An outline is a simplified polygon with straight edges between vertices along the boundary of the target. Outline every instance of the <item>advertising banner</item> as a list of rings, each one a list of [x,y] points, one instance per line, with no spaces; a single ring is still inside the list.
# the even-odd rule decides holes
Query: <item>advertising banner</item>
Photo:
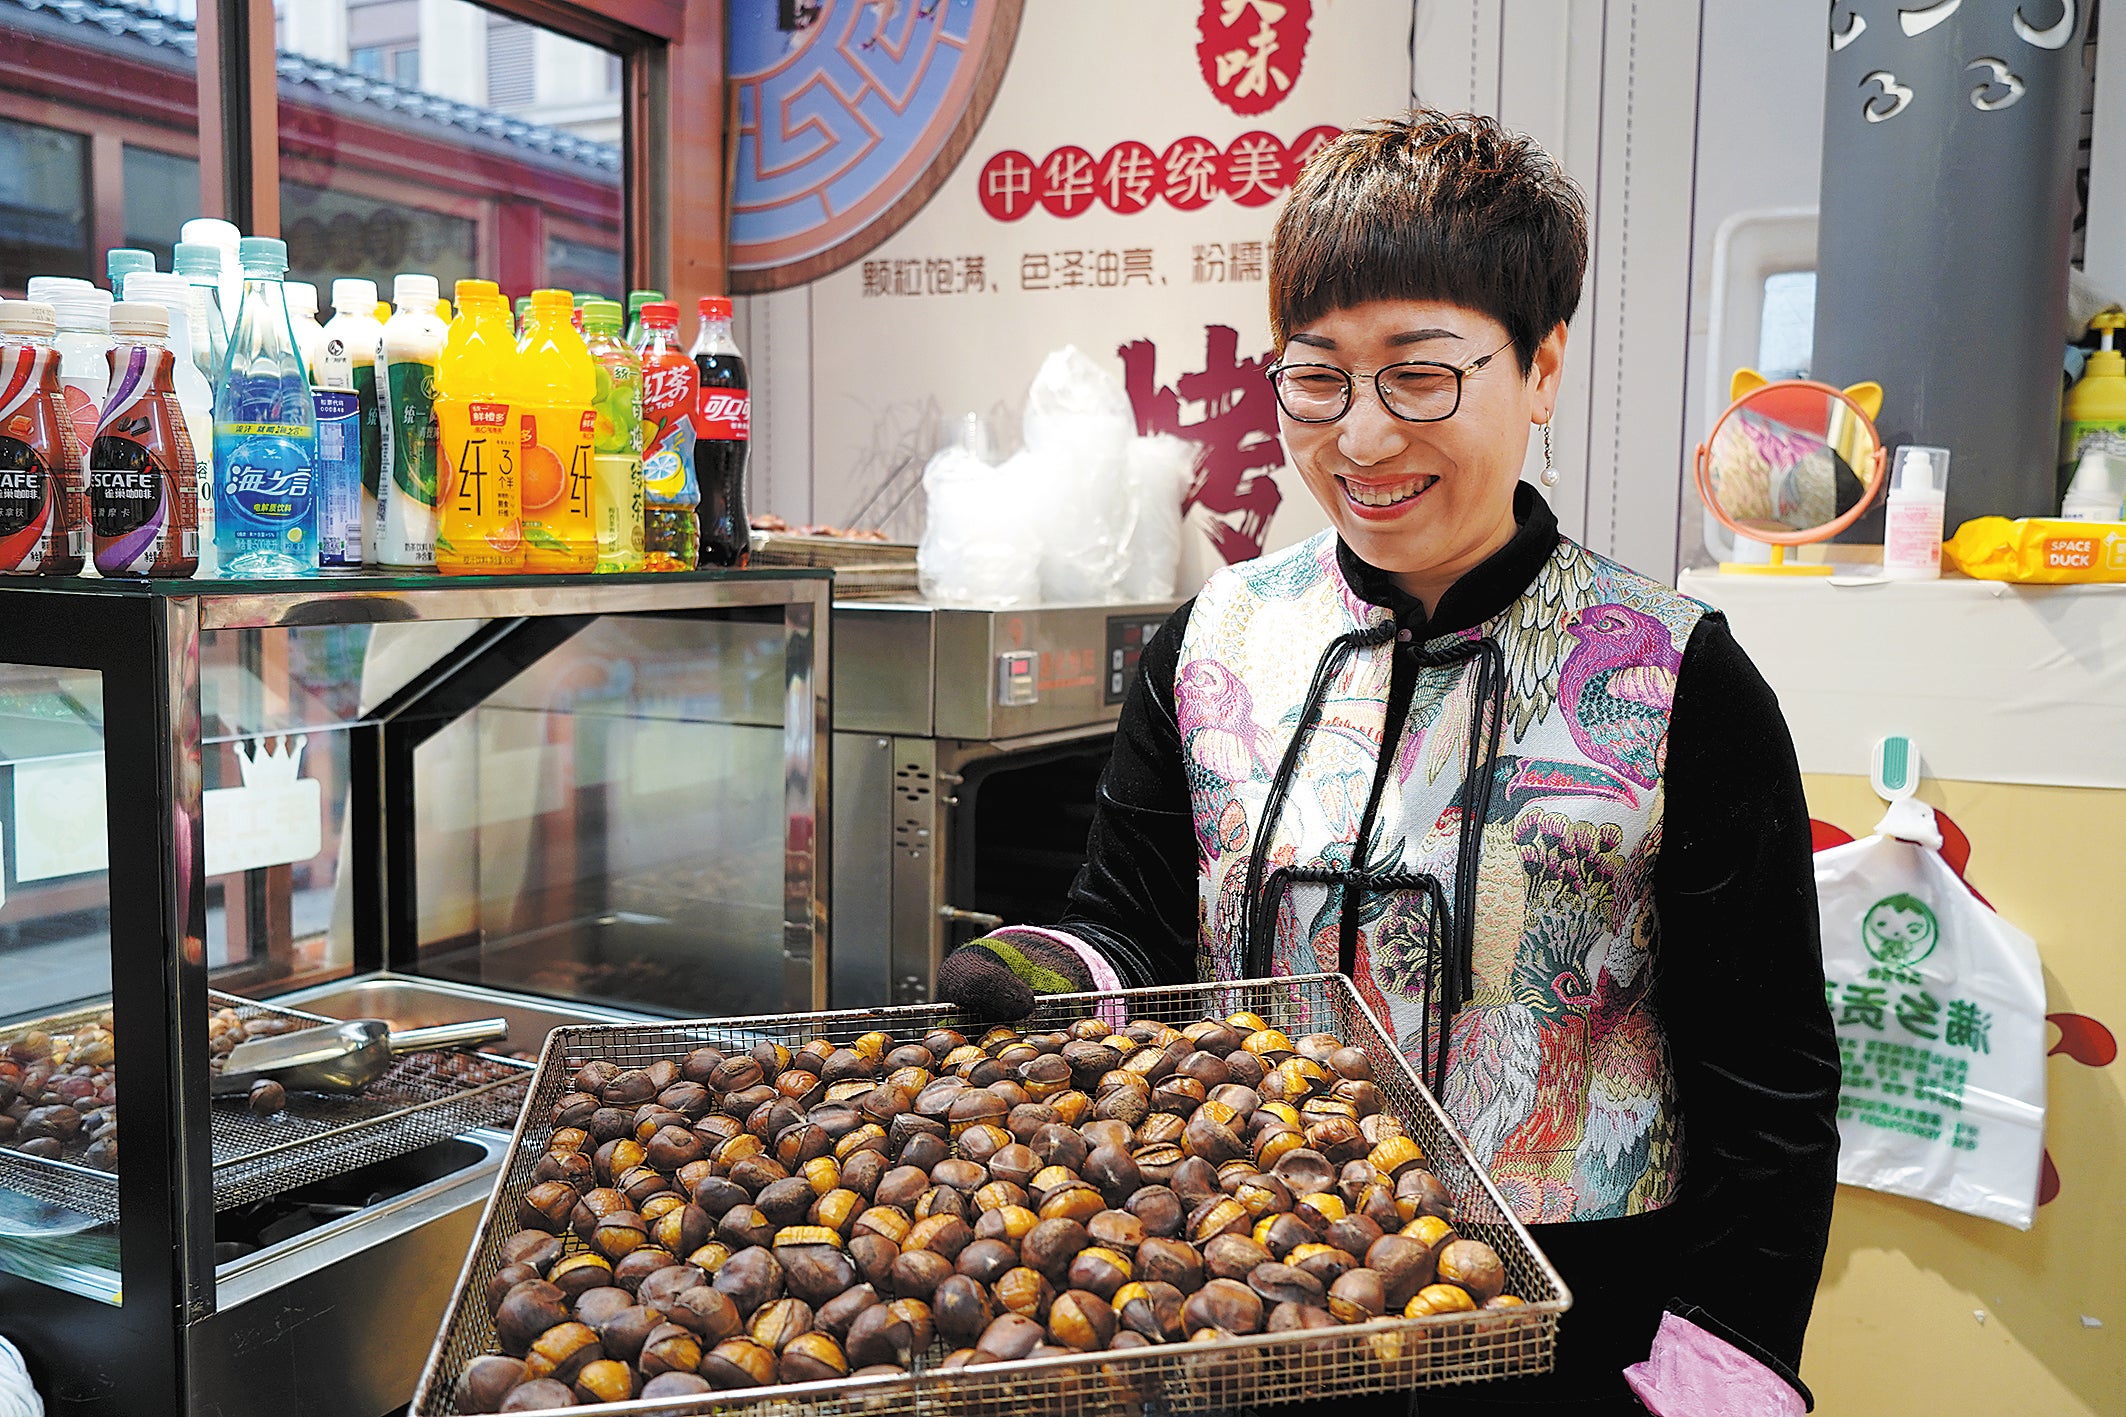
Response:
[[[754,448],[757,505],[833,525],[875,525],[910,540],[921,526],[920,469],[964,413],[983,417],[1001,456],[1016,447],[1026,386],[1047,353],[1070,344],[1107,365],[1127,387],[1141,432],[1173,432],[1203,447],[1186,500],[1182,587],[1191,590],[1209,570],[1306,536],[1326,523],[1284,461],[1269,384],[1266,282],[1271,219],[1298,163],[1343,127],[1402,110],[1409,98],[1407,0],[1079,0],[1067,5],[964,0],[796,4],[743,0],[732,6],[734,82],[739,84],[732,283],[752,292],[742,339],[760,374]]]

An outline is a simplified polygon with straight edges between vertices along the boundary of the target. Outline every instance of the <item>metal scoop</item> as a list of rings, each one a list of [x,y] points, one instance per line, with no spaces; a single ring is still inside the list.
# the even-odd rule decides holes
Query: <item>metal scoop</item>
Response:
[[[221,1072],[210,1080],[213,1095],[245,1094],[255,1082],[268,1077],[295,1091],[358,1093],[389,1070],[395,1057],[409,1052],[462,1047],[507,1037],[509,1026],[505,1018],[492,1018],[392,1032],[383,1020],[363,1019],[242,1042],[231,1051]]]

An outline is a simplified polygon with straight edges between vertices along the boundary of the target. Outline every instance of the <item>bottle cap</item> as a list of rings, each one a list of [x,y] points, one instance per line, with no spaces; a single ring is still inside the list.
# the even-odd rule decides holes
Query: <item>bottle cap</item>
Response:
[[[333,305],[336,311],[356,316],[373,313],[377,300],[376,286],[372,280],[356,278],[335,279],[332,286]]]
[[[533,301],[530,295],[516,297],[513,308],[514,313],[519,322],[526,318],[531,310]]]
[[[573,297],[574,307],[578,309],[584,308],[594,301],[606,300],[610,298],[594,292],[574,292]]]
[[[36,276],[27,281],[26,298],[32,301],[41,301],[55,304],[61,295],[69,293],[83,295],[98,288],[88,281],[74,277]]]
[[[185,277],[174,274],[144,270],[133,272],[125,277],[125,298],[131,302],[147,301],[182,310],[188,309],[191,296],[191,286]]]
[[[593,299],[582,306],[584,325],[587,330],[602,329],[609,332],[618,330],[623,312],[618,302],[604,299]]]
[[[179,238],[182,242],[207,244],[226,252],[241,252],[241,233],[234,223],[221,219],[211,218],[195,218],[182,224]]]
[[[654,302],[662,302],[665,298],[664,291],[651,289],[638,289],[630,291],[627,300],[628,311],[631,317],[638,315],[644,305]]]
[[[287,270],[287,250],[285,242],[278,238],[254,236],[240,238],[238,254],[240,266],[247,275],[253,273],[278,277]]]
[[[102,334],[108,332],[111,301],[108,293],[92,286],[87,294],[64,292],[51,302],[56,311],[59,330]]]
[[[188,276],[203,276],[217,280],[221,272],[222,253],[219,247],[202,243],[180,241],[173,249],[173,269],[176,273]]]
[[[286,282],[285,287],[288,307],[292,315],[301,315],[314,319],[318,312],[317,293],[315,285],[309,282]]]
[[[1944,492],[1951,452],[1945,448],[1921,445],[1901,445],[1895,450],[1891,486],[1893,492],[1914,492],[1934,494]]]
[[[122,294],[124,282],[132,272],[153,272],[155,268],[155,258],[152,252],[137,248],[114,248],[106,254],[106,269],[113,291]]]
[[[554,311],[559,314],[574,309],[574,300],[573,293],[563,289],[541,289],[534,291],[530,297],[531,307],[534,311]]]
[[[646,324],[662,327],[676,327],[679,316],[677,304],[663,301],[651,301],[644,304],[639,311]]]
[[[432,311],[440,295],[439,283],[434,276],[420,273],[400,273],[393,278],[393,301],[399,310]]]
[[[707,296],[699,298],[698,309],[702,317],[712,320],[732,318],[733,309],[731,301],[728,297]]]
[[[136,301],[115,302],[110,309],[110,325],[113,335],[162,339],[169,334],[169,314],[166,308],[159,304]]]
[[[56,332],[56,314],[51,304],[21,300],[0,300],[0,332],[20,336],[49,337]]]
[[[461,279],[454,283],[454,299],[461,312],[471,299],[499,299],[499,286],[493,281],[477,279]]]

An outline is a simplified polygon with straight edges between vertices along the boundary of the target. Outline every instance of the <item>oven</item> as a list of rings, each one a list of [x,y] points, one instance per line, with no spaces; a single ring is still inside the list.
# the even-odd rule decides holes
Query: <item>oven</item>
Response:
[[[1098,781],[1108,759],[1124,687],[1134,675],[1142,648],[1178,601],[1000,611],[939,607],[911,599],[838,601],[833,608],[832,891],[834,942],[828,991],[834,1008],[926,1002],[943,955],[999,923],[1054,923],[1083,858]]]

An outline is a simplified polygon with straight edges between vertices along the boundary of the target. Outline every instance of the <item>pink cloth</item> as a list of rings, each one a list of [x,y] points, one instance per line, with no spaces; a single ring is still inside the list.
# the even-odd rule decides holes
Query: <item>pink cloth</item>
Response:
[[[1071,950],[1086,967],[1096,992],[1117,992],[1123,988],[1118,974],[1101,953],[1073,935],[1047,927],[1017,926],[1015,930],[1037,937],[1051,944]],[[1127,1021],[1126,1009],[1117,1001],[1102,1002],[1095,1014],[1111,1027],[1118,1028]]]
[[[1673,1311],[1665,1314],[1647,1360],[1623,1370],[1626,1382],[1654,1417],[1800,1417],[1807,1411],[1803,1396],[1782,1377],[1735,1346]]]

